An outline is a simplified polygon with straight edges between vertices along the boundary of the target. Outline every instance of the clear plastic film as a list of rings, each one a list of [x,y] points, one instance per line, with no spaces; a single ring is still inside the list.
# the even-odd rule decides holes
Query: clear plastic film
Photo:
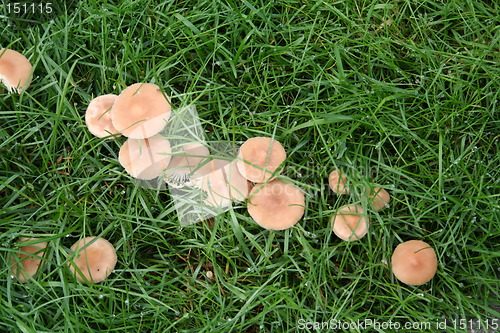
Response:
[[[232,143],[226,142],[207,142],[195,105],[190,105],[173,111],[163,130],[152,138],[143,139],[139,154],[135,153],[134,158],[146,163],[149,167],[136,172],[137,185],[144,188],[162,190],[168,188],[179,219],[180,225],[185,226],[216,216],[230,209],[233,201],[243,201],[248,192],[248,182],[238,173],[235,161],[238,147]],[[157,175],[151,178],[153,174]]]

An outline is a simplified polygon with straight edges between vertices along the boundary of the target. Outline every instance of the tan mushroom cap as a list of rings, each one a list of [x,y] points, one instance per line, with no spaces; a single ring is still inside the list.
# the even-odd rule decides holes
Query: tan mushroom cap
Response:
[[[41,262],[42,257],[44,256],[47,243],[45,242],[40,242],[35,238],[30,238],[22,237],[18,240],[17,245],[21,246],[20,249],[21,253],[12,255],[10,260],[12,272],[20,282],[24,283],[36,274]]]
[[[251,181],[257,183],[261,183],[269,181],[282,171],[280,170],[276,172],[278,168],[285,160],[287,156],[286,152],[280,142],[268,137],[253,137],[243,143],[239,150],[237,166],[242,176]]]
[[[418,240],[412,240],[399,244],[394,250],[391,261],[392,271],[398,280],[406,284],[415,286],[426,283],[432,279],[437,270],[437,257],[433,248],[425,242]]]
[[[27,58],[19,52],[8,49],[0,49],[0,80],[7,88],[10,93],[15,92],[19,93],[29,87],[32,79],[32,66]]]
[[[334,233],[343,240],[348,241],[352,241],[359,240],[367,234],[369,225],[369,218],[365,215],[362,207],[358,205],[346,205],[339,208],[336,214],[333,215],[331,219],[331,226]]]
[[[207,205],[214,207],[218,207],[222,208],[231,205],[231,200],[223,168],[229,161],[218,159],[214,159],[207,162],[196,171],[196,174],[201,176],[193,180],[193,185],[203,190],[207,196],[204,202]]]
[[[128,174],[135,178],[145,180],[150,180],[160,176],[167,167],[171,157],[171,149],[169,140],[164,137],[158,135],[145,139],[133,139],[129,138],[121,147],[119,153],[119,162],[125,169]]]
[[[175,188],[180,188],[187,185],[189,186],[192,179],[197,177],[194,175],[195,171],[199,169],[206,160],[210,153],[207,147],[202,142],[196,142],[194,143],[189,143],[181,146],[176,152],[172,152],[172,157],[170,160],[164,175],[164,179],[167,184]]]
[[[374,209],[378,211],[382,209],[388,205],[390,201],[390,196],[388,192],[384,189],[380,187],[374,187],[373,189],[369,189],[368,192],[371,203]]]
[[[118,96],[113,94],[109,94],[105,95],[102,95],[95,98],[90,102],[87,108],[85,115],[85,119],[86,125],[89,131],[94,135],[100,138],[107,137],[111,135],[115,135],[119,133],[113,125],[111,119],[111,114],[110,112],[111,108]]]
[[[76,274],[77,279],[83,282],[92,282],[97,283],[106,279],[112,272],[117,262],[117,257],[116,252],[112,244],[104,238],[98,238],[91,236],[79,240],[71,246],[71,250],[75,252],[74,256],[68,263],[70,269],[73,274]],[[86,245],[90,243],[95,239],[95,240],[91,245]]]
[[[277,180],[274,180],[268,183],[256,185],[250,192],[249,197],[249,201],[247,205],[248,212],[255,222],[264,228],[272,230],[283,230],[291,227],[297,223],[303,216],[305,209],[305,197],[303,192],[298,188],[293,185]]]
[[[205,160],[201,166],[194,173],[196,178],[191,181],[190,185],[200,188],[206,193],[207,197],[203,202],[209,206],[222,208],[227,207],[234,201],[242,201],[248,197],[251,187],[251,183],[240,174],[236,166],[235,160],[231,161],[224,159],[215,158],[211,160]]]
[[[188,185],[197,188],[202,189],[206,195],[206,199],[203,200],[204,204],[214,207],[227,207],[231,203],[222,167],[227,163],[227,161],[218,159],[213,159],[209,156],[200,162],[200,163],[193,173],[193,177]]]
[[[332,171],[329,175],[329,179],[328,180],[330,188],[337,194],[346,194],[349,192],[349,188],[346,186],[347,180],[346,176],[343,174],[341,170],[337,169]]]
[[[224,171],[228,187],[229,193],[231,200],[236,201],[244,201],[249,195],[250,191],[253,187],[252,183],[245,178],[239,171],[236,160],[235,160],[230,163],[224,166]]]
[[[207,197],[205,203],[214,207],[226,207],[230,206],[232,202],[230,196],[229,191],[223,170],[220,168],[215,170],[209,174],[203,177],[203,180],[201,188],[207,193]]]
[[[156,134],[162,130],[170,116],[171,110],[171,106],[164,94],[157,85],[148,83],[136,83],[123,90],[116,100],[111,110],[111,117],[114,127],[125,136],[136,139],[141,139],[150,137]]]

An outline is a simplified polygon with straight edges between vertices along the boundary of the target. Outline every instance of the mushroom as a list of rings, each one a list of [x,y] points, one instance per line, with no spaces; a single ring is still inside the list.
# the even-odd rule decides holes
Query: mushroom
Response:
[[[97,283],[106,279],[113,270],[117,262],[117,257],[116,252],[112,244],[104,238],[98,238],[94,236],[90,236],[79,240],[71,246],[71,251],[73,251],[74,255],[68,263],[70,269],[73,274],[76,274],[76,278],[83,282],[92,282]]]
[[[236,201],[244,201],[249,195],[249,193],[252,188],[252,183],[245,178],[239,171],[236,160],[235,160],[224,166],[224,171],[228,187],[229,193],[231,200]]]
[[[89,131],[94,135],[100,138],[109,137],[107,136],[119,134],[118,132],[112,123],[110,110],[115,101],[118,96],[113,94],[109,94],[105,95],[102,95],[95,98],[90,102],[87,108],[85,115],[85,119],[86,125]]]
[[[116,100],[111,109],[111,117],[114,127],[125,136],[135,139],[142,139],[150,137],[160,132],[164,127],[170,116],[171,106],[169,102],[164,94],[157,85],[148,83],[136,83],[123,90]]]
[[[10,259],[11,267],[13,273],[20,282],[24,283],[33,276],[34,276],[39,267],[47,246],[47,242],[40,242],[38,239],[34,238],[21,237],[16,244],[20,247],[20,253],[13,254]]]
[[[211,160],[206,160],[199,165],[201,165],[194,173],[196,177],[189,184],[201,189],[208,195],[204,202],[209,206],[222,208],[230,205],[234,201],[242,201],[247,198],[252,184],[240,174],[236,166],[235,160],[231,161],[215,158]]]
[[[338,169],[332,171],[329,175],[328,181],[329,183],[330,188],[337,194],[346,194],[349,192],[349,188],[346,186],[347,180],[346,176]]]
[[[207,147],[201,143],[197,142],[195,143],[191,143],[185,144],[180,147],[178,152],[173,152],[171,158],[164,175],[164,179],[167,184],[175,188],[180,188],[184,186],[189,185],[192,179],[199,175],[195,175],[195,171],[199,169],[206,160],[210,153]]]
[[[365,215],[362,207],[358,205],[346,205],[339,208],[336,214],[331,217],[331,226],[334,233],[343,240],[348,241],[352,241],[359,240],[367,234],[369,223],[369,218]]]
[[[277,170],[287,157],[286,152],[280,142],[272,138],[266,137],[253,137],[244,142],[240,148],[238,156],[237,167],[242,176],[251,181],[257,183],[262,183],[273,179],[277,174],[281,173],[281,170]]]
[[[209,206],[222,208],[231,205],[231,200],[228,186],[223,168],[229,161],[218,159],[213,159],[201,167],[197,172],[203,176],[194,180],[195,185],[203,190],[208,195],[204,202]]]
[[[133,139],[129,138],[121,147],[119,153],[119,162],[132,177],[144,180],[150,180],[160,176],[165,169],[166,169],[171,157],[171,150],[169,140],[164,137],[159,135],[154,136],[146,139]]]
[[[297,223],[303,216],[305,209],[305,197],[303,192],[298,188],[293,185],[277,180],[274,180],[268,183],[256,185],[250,192],[247,207],[249,213],[256,223],[264,228],[272,230],[283,230],[291,227]]]
[[[32,77],[32,66],[27,58],[19,52],[9,49],[0,49],[0,80],[6,87],[10,93],[15,92],[20,93],[29,87]]]
[[[369,198],[370,201],[374,209],[378,211],[382,209],[388,205],[390,201],[390,196],[388,192],[384,189],[380,187],[374,187],[373,189],[369,189],[367,190]]]
[[[394,251],[391,260],[392,271],[397,279],[405,284],[417,286],[426,283],[432,279],[437,270],[437,257],[433,248],[425,242],[418,240],[412,240],[399,244]]]

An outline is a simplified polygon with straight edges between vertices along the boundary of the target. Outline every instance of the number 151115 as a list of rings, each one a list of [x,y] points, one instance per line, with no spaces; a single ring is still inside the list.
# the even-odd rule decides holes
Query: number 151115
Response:
[[[7,12],[10,14],[48,14],[52,13],[53,10],[51,2],[43,3],[29,3],[11,2],[6,3]]]

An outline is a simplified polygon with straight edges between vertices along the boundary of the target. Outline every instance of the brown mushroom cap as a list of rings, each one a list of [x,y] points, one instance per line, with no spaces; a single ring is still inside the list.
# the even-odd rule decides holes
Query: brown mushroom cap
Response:
[[[409,285],[420,285],[426,283],[432,279],[437,270],[437,257],[433,248],[428,244],[419,240],[412,240],[399,244],[394,250],[391,261],[392,271],[398,280]]]
[[[373,189],[369,189],[368,192],[370,200],[374,209],[378,211],[382,209],[388,205],[390,201],[390,196],[388,192],[384,189],[380,187],[374,187]]]
[[[274,230],[283,230],[291,227],[297,223],[303,216],[305,209],[305,197],[303,192],[298,188],[293,185],[277,180],[274,180],[268,183],[256,185],[250,192],[247,207],[249,213],[256,223],[267,229]]]
[[[20,282],[24,283],[35,275],[40,265],[42,257],[44,256],[47,243],[45,242],[40,242],[35,238],[31,238],[21,237],[17,243],[20,248],[21,253],[12,255],[10,261],[13,274],[17,277]]]
[[[116,252],[112,244],[104,238],[98,238],[91,236],[79,240],[71,246],[71,250],[75,253],[73,258],[68,263],[70,269],[73,274],[76,274],[77,279],[83,282],[92,282],[97,283],[106,279],[112,272],[117,262],[117,257]],[[91,245],[86,245],[90,243],[95,239],[95,240]]]
[[[148,83],[136,83],[123,90],[116,100],[111,110],[111,117],[114,127],[125,136],[136,139],[141,139],[150,137],[156,134],[162,130],[170,116],[171,106],[169,102],[161,90],[157,85]]]
[[[334,233],[340,238],[346,241],[352,241],[359,240],[367,234],[369,223],[369,218],[365,215],[362,207],[358,205],[346,205],[339,208],[336,214],[333,215],[331,219],[331,226]]]
[[[346,194],[349,192],[349,188],[346,186],[347,180],[346,176],[341,172],[342,171],[337,169],[332,171],[329,175],[329,179],[328,180],[330,188],[337,194]]]
[[[113,94],[109,94],[105,95],[102,95],[95,98],[90,102],[87,108],[85,115],[85,119],[86,125],[89,131],[94,135],[100,138],[108,137],[109,136],[118,134],[118,132],[112,123],[110,110],[115,101],[118,96]]]
[[[280,142],[268,137],[253,137],[243,143],[239,150],[237,165],[239,171],[243,177],[253,182],[260,183],[266,182],[270,180],[282,171],[276,172],[278,168],[286,159],[286,152]]]
[[[7,88],[10,93],[14,92],[21,93],[21,91],[27,89],[31,82],[32,76],[31,72],[32,70],[32,66],[27,58],[19,52],[8,49],[0,49],[0,80]]]
[[[121,147],[119,153],[119,162],[132,177],[144,180],[150,180],[160,176],[167,167],[171,157],[171,150],[169,140],[161,136],[157,135],[146,139],[133,139],[129,138]]]

